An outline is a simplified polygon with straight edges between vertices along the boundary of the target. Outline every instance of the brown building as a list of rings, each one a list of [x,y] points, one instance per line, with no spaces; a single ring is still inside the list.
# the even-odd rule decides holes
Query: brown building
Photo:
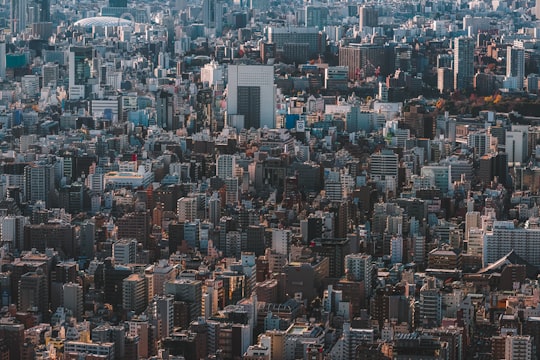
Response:
[[[146,248],[151,228],[151,219],[150,212],[147,210],[143,211],[139,211],[127,214],[122,217],[117,221],[118,231],[118,238],[134,238]]]
[[[66,258],[74,258],[78,256],[79,250],[75,242],[75,227],[70,224],[55,222],[50,222],[46,224],[29,224],[24,227],[24,250],[36,249],[40,252],[44,252],[48,248],[53,248],[61,253]]]
[[[428,254],[428,268],[433,269],[443,269],[448,270],[461,269],[462,265],[462,261],[461,250],[457,249],[450,248],[449,246],[445,246],[445,247],[434,249]]]

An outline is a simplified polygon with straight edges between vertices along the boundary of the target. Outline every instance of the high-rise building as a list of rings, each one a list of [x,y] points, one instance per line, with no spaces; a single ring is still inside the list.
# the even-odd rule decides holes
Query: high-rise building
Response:
[[[167,282],[165,284],[164,290],[166,295],[173,295],[175,301],[187,302],[190,321],[196,320],[201,314],[202,294],[202,282],[198,280],[193,280],[182,278]]]
[[[22,250],[24,246],[24,227],[27,223],[27,218],[23,216],[18,215],[16,216],[9,216],[3,217],[0,221],[0,227],[1,235],[0,239],[2,244],[7,246],[11,249],[17,249]]]
[[[223,180],[230,177],[234,177],[234,172],[236,165],[236,157],[233,155],[228,155],[226,154],[218,156],[216,164],[216,175]]]
[[[137,239],[127,239],[123,238],[125,239],[120,239],[113,243],[113,256],[115,263],[120,264],[131,264],[136,262],[137,246]]]
[[[315,27],[321,30],[327,25],[328,9],[327,7],[316,6],[310,5],[305,6],[305,27]]]
[[[348,66],[348,75],[350,80],[359,80],[368,76],[374,75],[378,67],[381,73],[386,73],[390,67],[387,64],[388,60],[383,46],[375,44],[353,44],[339,48],[339,66]]]
[[[506,77],[515,77],[517,86],[516,87],[517,90],[523,90],[524,85],[525,69],[525,52],[523,48],[519,48],[514,46],[507,47],[506,60]]]
[[[272,229],[272,249],[276,252],[285,255],[289,255],[290,249],[292,239],[292,235],[291,230],[283,229]]]
[[[137,314],[139,314],[146,309],[148,302],[148,280],[144,275],[140,274],[132,274],[123,280],[122,285],[122,300],[123,310],[128,311],[132,311]]]
[[[360,6],[358,10],[359,14],[359,26],[361,30],[365,27],[374,27],[378,26],[378,9],[368,6]]]
[[[81,320],[83,313],[83,289],[80,284],[72,283],[71,282],[63,285],[63,305],[65,309],[70,311],[77,320]]]
[[[218,0],[203,0],[203,6],[202,10],[203,22],[205,28],[214,28],[217,35],[221,35],[223,27],[224,4]]]
[[[474,74],[474,52],[475,44],[473,39],[468,37],[460,37],[455,39],[454,40],[454,89],[459,90],[463,90],[472,87]]]
[[[252,127],[257,128],[267,127],[270,128],[275,128],[276,90],[274,83],[274,67],[266,65],[229,65],[228,70],[228,90],[227,111],[228,115],[244,115],[244,128],[248,129]]]
[[[226,203],[229,204],[235,204],[237,203],[239,198],[238,193],[239,188],[238,187],[238,178],[234,177],[230,177],[226,179],[225,178],[226,199]]]
[[[54,166],[50,164],[30,164],[24,168],[24,174],[25,192],[26,200],[33,203],[37,201],[44,201],[48,207],[50,203],[52,193],[53,195],[55,177],[54,172]]]
[[[286,43],[305,43],[309,44],[308,49],[309,55],[315,55],[321,52],[322,46],[321,39],[321,35],[316,27],[295,27],[291,26],[283,27],[276,27],[270,26],[267,30],[268,42],[276,44],[276,51],[282,51]]]
[[[193,197],[183,197],[177,200],[177,214],[179,222],[194,221],[197,217],[197,198]]]
[[[436,278],[427,278],[425,283],[420,290],[420,300],[419,304],[420,308],[420,315],[419,320],[422,326],[427,328],[438,327],[442,319],[442,296],[440,290],[436,286]]]
[[[510,335],[506,337],[505,344],[505,360],[529,360],[533,358],[533,341],[532,337],[528,335],[516,336]]]
[[[349,254],[345,256],[345,275],[348,280],[355,281],[360,281],[364,282],[365,291],[366,297],[370,297],[372,288],[371,286],[373,270],[372,260],[371,255],[365,254]]]
[[[71,46],[69,53],[69,95],[71,99],[86,98],[91,94],[91,88],[88,81],[91,77],[91,68],[94,55],[94,49],[90,46]]]
[[[17,34],[21,32],[26,28],[27,22],[27,13],[28,0],[11,0],[11,14],[10,12],[11,18],[11,29],[14,34]]]
[[[371,177],[377,179],[382,180],[388,177],[392,177],[397,179],[398,174],[398,170],[399,164],[398,155],[391,150],[387,149],[384,149],[379,152],[375,153],[371,155],[370,170]]]
[[[43,87],[46,87],[51,86],[56,89],[57,82],[59,77],[59,64],[48,63],[43,65],[42,69],[43,83]]]
[[[6,75],[6,45],[5,41],[0,41],[0,79],[5,79]]]
[[[18,284],[18,309],[21,311],[38,311],[42,316],[47,317],[49,309],[48,278],[39,268],[36,272],[28,272],[21,277]]]

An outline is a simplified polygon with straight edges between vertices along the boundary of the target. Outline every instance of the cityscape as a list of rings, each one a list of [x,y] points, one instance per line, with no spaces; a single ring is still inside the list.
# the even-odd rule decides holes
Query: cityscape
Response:
[[[0,0],[0,360],[468,360],[540,360],[540,4],[530,0],[344,0],[269,1],[265,0]]]

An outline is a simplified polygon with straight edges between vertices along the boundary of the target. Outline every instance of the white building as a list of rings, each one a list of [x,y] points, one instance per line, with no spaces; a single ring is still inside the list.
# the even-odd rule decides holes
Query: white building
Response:
[[[236,166],[236,157],[233,155],[228,155],[227,154],[218,156],[216,163],[216,175],[223,180],[234,176],[234,170]]]
[[[275,128],[276,94],[276,88],[274,85],[274,67],[266,65],[228,65],[228,72],[227,99],[227,115],[244,115],[244,128]]]
[[[177,200],[177,211],[178,221],[181,222],[190,221],[194,221],[197,217],[197,198],[193,197],[183,197]]]
[[[122,264],[126,264],[135,263],[136,257],[137,245],[137,241],[134,239],[121,239],[113,243],[113,256],[115,263]]]
[[[280,254],[287,255],[289,254],[290,246],[292,239],[292,234],[291,230],[285,229],[272,229],[272,250],[273,250]]]

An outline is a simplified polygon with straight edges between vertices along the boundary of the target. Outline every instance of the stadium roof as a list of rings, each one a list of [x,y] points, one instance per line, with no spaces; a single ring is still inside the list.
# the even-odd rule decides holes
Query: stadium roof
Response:
[[[84,27],[88,27],[99,26],[103,27],[122,26],[128,26],[132,25],[132,21],[128,19],[119,18],[117,17],[102,16],[98,17],[93,17],[82,19],[74,23],[75,26]]]

